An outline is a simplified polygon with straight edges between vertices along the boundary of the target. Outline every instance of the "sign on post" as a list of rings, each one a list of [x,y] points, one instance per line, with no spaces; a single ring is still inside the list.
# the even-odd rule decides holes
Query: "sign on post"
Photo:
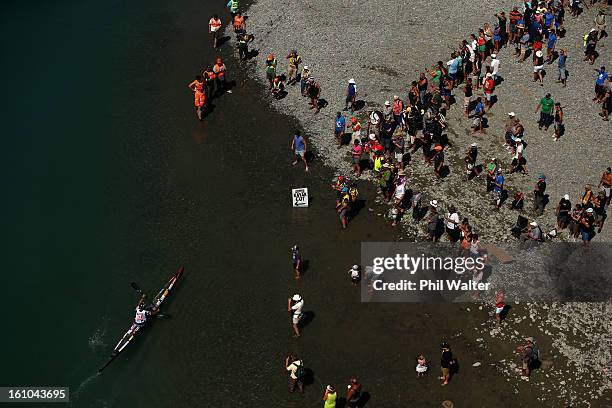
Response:
[[[297,189],[292,189],[293,208],[294,207],[308,207],[308,189],[306,188],[299,188]]]

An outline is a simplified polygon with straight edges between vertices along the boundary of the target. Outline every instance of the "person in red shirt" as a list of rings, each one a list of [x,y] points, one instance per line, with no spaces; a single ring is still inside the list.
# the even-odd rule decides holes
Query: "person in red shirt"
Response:
[[[492,73],[488,72],[490,73],[487,73],[483,84],[484,94],[486,99],[485,104],[488,110],[489,109],[490,109],[492,105],[493,91],[495,87],[495,82],[493,78]]]
[[[246,27],[245,20],[241,13],[242,12],[237,12],[235,16],[234,15],[233,24],[234,30],[236,34],[245,33],[246,31]]]
[[[211,35],[212,35],[213,39],[213,46],[214,48],[218,48],[218,43],[220,32],[221,25],[221,21],[216,13],[209,21],[208,30]]]

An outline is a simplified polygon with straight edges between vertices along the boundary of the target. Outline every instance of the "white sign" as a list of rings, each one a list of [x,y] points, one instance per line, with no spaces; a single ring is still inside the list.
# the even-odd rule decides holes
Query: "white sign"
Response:
[[[308,189],[306,188],[301,188],[297,189],[292,189],[293,207],[308,207]]]

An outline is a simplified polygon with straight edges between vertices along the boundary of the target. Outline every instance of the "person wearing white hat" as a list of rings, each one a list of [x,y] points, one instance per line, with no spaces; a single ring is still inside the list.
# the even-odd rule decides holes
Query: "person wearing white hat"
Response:
[[[540,86],[543,86],[543,74],[544,62],[544,58],[543,54],[541,50],[537,50],[535,54],[535,58],[533,60],[534,69],[533,70],[534,75],[533,76],[533,82],[540,82]]]
[[[523,242],[543,242],[543,236],[542,231],[540,227],[536,221],[532,221],[529,226],[527,231],[522,233],[521,236]]]
[[[442,234],[444,229],[443,220],[438,211],[438,200],[432,200],[428,203],[430,204],[427,219],[427,227],[429,238],[432,242],[437,242]]]
[[[311,72],[308,66],[304,65],[306,66],[303,66],[302,71],[300,77],[300,87],[302,96],[307,96],[306,93],[309,77],[311,76]]]
[[[348,82],[346,93],[345,106],[344,110],[350,110],[351,115],[354,111],[354,106],[356,98],[357,93],[357,89],[355,81],[352,77]]]
[[[556,222],[556,229],[559,230],[566,228],[570,221],[570,212],[572,208],[569,195],[565,194],[558,204],[556,208],[557,221]]]
[[[494,80],[497,81],[497,78],[500,65],[500,60],[498,59],[496,54],[491,54],[492,59],[490,63],[492,74]]]
[[[580,231],[583,243],[583,246],[588,247],[591,239],[595,236],[595,222],[594,209],[590,207],[586,209],[586,210],[580,222]]]
[[[348,272],[349,275],[353,286],[357,286],[359,282],[360,278],[360,270],[359,265],[353,265],[351,269]]]
[[[291,313],[292,319],[292,325],[294,332],[294,337],[298,337],[301,336],[301,333],[299,325],[301,319],[303,315],[302,311],[304,304],[304,300],[299,294],[295,294],[290,298],[288,300],[288,312]]]

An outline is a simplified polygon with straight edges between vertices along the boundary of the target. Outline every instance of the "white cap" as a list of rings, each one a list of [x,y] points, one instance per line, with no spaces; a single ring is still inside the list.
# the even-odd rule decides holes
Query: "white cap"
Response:
[[[533,221],[529,224],[532,226],[537,226],[538,225],[537,222]]]
[[[518,138],[514,141],[518,142],[522,142],[522,139],[520,138]]]
[[[563,198],[566,200],[569,200],[570,198],[571,197],[567,194],[565,194]]]
[[[589,32],[592,32],[597,31],[595,30],[597,29],[593,28],[589,30],[591,31]]]
[[[492,77],[492,73],[488,73],[487,72],[486,77]]]
[[[399,99],[399,96],[398,95],[394,95],[393,98],[395,100]]]
[[[493,58],[496,58],[496,54],[491,54],[492,59]]]
[[[470,145],[473,147],[476,147],[477,145],[478,144],[474,142]]]
[[[370,141],[371,140],[375,140],[376,138],[375,134],[373,133],[372,132],[369,136]]]
[[[585,211],[588,213],[590,213],[594,212],[593,208],[589,208]]]
[[[387,106],[390,106],[391,105],[390,101],[385,101],[385,103],[383,103]]]
[[[358,270],[359,268],[359,266],[355,264],[355,265],[352,266],[353,271],[354,270]]]
[[[304,70],[308,70],[309,68],[309,67],[305,65],[303,68]]]
[[[542,51],[538,50],[536,53],[537,58],[538,57],[542,57],[543,54]]]
[[[352,78],[350,79],[349,79],[348,83],[351,84],[355,84],[355,80]]]
[[[514,117],[515,115],[515,113],[514,112],[510,112],[509,111],[508,116]]]
[[[431,200],[429,204],[433,207],[436,208],[437,208],[438,204],[437,200]]]
[[[301,300],[301,296],[299,294],[295,294],[292,298],[292,300],[296,301],[300,301]]]

